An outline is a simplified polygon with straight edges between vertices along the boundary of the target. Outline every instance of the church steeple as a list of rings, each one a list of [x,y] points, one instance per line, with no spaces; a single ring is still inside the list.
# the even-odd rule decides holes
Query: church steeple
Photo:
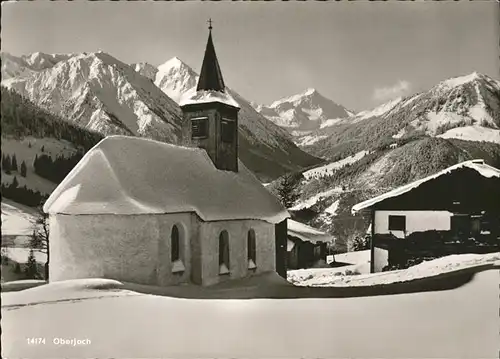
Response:
[[[205,149],[217,169],[238,172],[238,112],[240,108],[238,104],[226,90],[219,64],[216,56],[212,38],[212,22],[210,18],[209,23],[209,35],[196,92],[187,94],[186,97],[181,98],[180,104],[183,114],[182,137],[182,144]]]
[[[212,38],[212,21],[213,20],[209,19],[209,34],[202,66],[197,88],[197,91],[204,90],[211,90],[215,91],[224,92],[225,90],[225,86],[220,68],[215,51]]]

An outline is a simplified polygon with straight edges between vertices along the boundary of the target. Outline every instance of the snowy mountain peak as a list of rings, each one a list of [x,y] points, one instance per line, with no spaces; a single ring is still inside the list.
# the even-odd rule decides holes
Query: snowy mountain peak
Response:
[[[487,76],[482,74],[475,71],[470,74],[452,78],[446,80],[439,83],[436,87],[439,89],[447,89],[454,88],[477,81],[487,81],[492,80]]]
[[[188,65],[179,58],[177,57],[173,57],[162,64],[158,66],[159,73],[160,72],[169,72],[173,70],[174,69],[186,69],[193,70]]]
[[[184,94],[196,86],[198,79],[198,74],[190,67],[177,57],[174,57],[159,66],[155,78],[155,84],[172,99],[178,103],[179,103]]]
[[[314,88],[308,88],[300,94],[293,95],[273,102],[270,106],[254,105],[256,110],[278,125],[293,131],[309,131],[317,129],[327,123],[351,116],[351,114],[346,108],[323,96]]]
[[[304,95],[311,95],[318,92],[317,91],[315,88],[308,88],[304,93]]]

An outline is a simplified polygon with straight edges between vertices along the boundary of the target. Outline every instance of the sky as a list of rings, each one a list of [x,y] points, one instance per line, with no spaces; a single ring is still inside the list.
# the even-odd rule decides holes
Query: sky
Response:
[[[156,66],[176,56],[199,72],[208,34],[207,18],[212,17],[214,43],[226,85],[250,101],[268,105],[277,99],[315,88],[323,95],[354,111],[367,109],[395,98],[428,89],[446,78],[463,75],[476,71],[500,80],[500,8],[495,1],[427,2],[311,2],[181,2],[37,1],[31,2],[2,3],[1,24],[1,50],[17,56],[36,52],[65,53],[104,51],[127,63],[148,62]]]

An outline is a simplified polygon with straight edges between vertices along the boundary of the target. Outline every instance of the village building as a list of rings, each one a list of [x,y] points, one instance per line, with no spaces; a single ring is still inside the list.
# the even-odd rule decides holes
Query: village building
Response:
[[[305,224],[289,219],[287,222],[288,231],[287,248],[287,269],[294,269],[311,268],[321,264],[326,265],[327,255],[327,244],[333,244],[334,239],[333,236]]]
[[[351,209],[353,213],[365,212],[371,216],[371,272],[375,272],[406,267],[424,260],[453,254],[497,252],[500,244],[500,170],[486,164],[481,160],[473,160],[460,163],[437,173],[358,204]]]
[[[182,136],[182,147],[142,138],[119,136],[107,137],[90,150],[51,195],[43,208],[50,216],[50,281],[56,281],[80,278],[106,278],[135,283],[164,286],[186,283],[201,285],[211,285],[225,281],[275,271],[286,278],[286,241],[288,212],[281,204],[238,159],[238,104],[226,91],[219,64],[215,53],[210,26],[210,30],[197,90],[180,101],[183,113]]]

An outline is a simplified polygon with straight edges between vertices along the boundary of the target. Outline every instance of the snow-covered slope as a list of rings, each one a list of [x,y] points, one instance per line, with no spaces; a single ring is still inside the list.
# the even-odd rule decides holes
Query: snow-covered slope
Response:
[[[58,156],[69,157],[77,152],[77,148],[71,143],[67,141],[50,138],[37,138],[29,136],[19,139],[10,137],[2,136],[1,143],[1,148],[2,154],[11,156],[15,155],[19,167],[22,162],[26,163],[27,170],[26,177],[21,176],[19,171],[13,171],[9,174],[2,171],[1,183],[8,185],[13,182],[14,176],[21,187],[25,186],[30,189],[40,192],[45,195],[50,194],[55,188],[57,184],[39,176],[34,170],[33,163],[35,157],[43,154],[50,156],[54,161]]]
[[[334,256],[337,262],[351,263],[353,264],[343,267],[323,269],[301,269],[288,272],[288,280],[298,286],[325,287],[337,287],[368,286],[409,281],[430,277],[463,269],[488,264],[492,264],[500,261],[500,252],[485,254],[471,254],[451,255],[428,261],[423,262],[407,269],[369,274],[370,250],[346,253]],[[345,275],[346,271],[357,273],[357,275]],[[355,262],[350,262],[349,259],[355,257]]]
[[[21,205],[8,199],[2,198],[1,205],[1,220],[2,226],[1,231],[2,235],[31,235],[33,230],[33,224],[35,220],[36,212],[33,208]]]
[[[175,143],[180,133],[180,111],[177,104],[160,91],[150,80],[140,75],[129,66],[103,52],[97,52],[69,57],[53,66],[24,78],[13,78],[2,81],[2,85],[12,89],[29,98],[42,107],[84,127],[105,134],[121,134],[146,136]]]
[[[310,88],[302,93],[278,100],[274,102],[269,106],[259,105],[254,105],[257,111],[279,126],[295,131],[308,131],[335,124],[339,120],[350,116],[353,114],[342,106],[323,96],[316,89]]]
[[[490,270],[476,274],[469,283],[452,290],[346,298],[262,299],[245,300],[229,299],[187,299],[139,293],[140,289],[125,290],[120,284],[110,280],[79,280],[49,284],[17,292],[2,293],[2,355],[8,358],[465,358],[495,358],[498,354],[498,270]],[[231,298],[235,292],[268,293],[272,297],[284,292],[290,293],[289,297],[307,297],[307,289],[274,284],[261,281],[250,288],[233,288],[225,290],[225,298]],[[312,288],[316,292],[339,293],[337,288]],[[46,344],[32,345],[26,338],[43,338]],[[67,345],[57,344],[60,339],[69,340]],[[203,292],[199,290],[198,298],[203,298]]]

